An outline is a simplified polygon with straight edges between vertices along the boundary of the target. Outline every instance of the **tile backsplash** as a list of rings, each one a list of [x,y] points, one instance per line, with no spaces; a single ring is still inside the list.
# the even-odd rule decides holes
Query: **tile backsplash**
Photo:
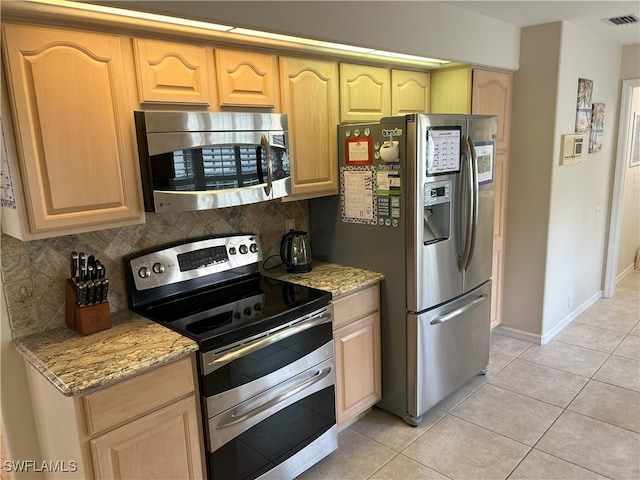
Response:
[[[69,277],[69,257],[71,250],[95,255],[107,267],[107,276],[110,281],[109,306],[112,313],[128,308],[122,258],[126,255],[147,248],[178,240],[213,234],[229,234],[239,232],[258,233],[262,245],[264,258],[279,254],[279,247],[287,219],[295,219],[296,229],[308,230],[308,201],[286,202],[276,200],[245,206],[203,211],[168,214],[147,213],[146,224],[26,242],[2,234],[0,247],[3,281],[12,335],[15,338],[64,326],[65,279]]]

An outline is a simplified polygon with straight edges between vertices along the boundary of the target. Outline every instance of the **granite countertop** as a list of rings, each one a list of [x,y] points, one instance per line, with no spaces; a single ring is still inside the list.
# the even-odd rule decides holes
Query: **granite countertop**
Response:
[[[314,260],[312,266],[312,271],[305,273],[289,273],[283,265],[273,269],[261,271],[264,276],[331,292],[334,299],[340,296],[348,294],[372,285],[384,279],[383,274],[362,269]]]
[[[112,314],[112,327],[84,337],[69,328],[63,327],[14,340],[12,345],[23,357],[57,387],[60,392],[66,396],[82,395],[96,388],[124,379],[148,369],[182,358],[197,350],[198,346],[195,342],[171,330],[130,311],[126,310]]]

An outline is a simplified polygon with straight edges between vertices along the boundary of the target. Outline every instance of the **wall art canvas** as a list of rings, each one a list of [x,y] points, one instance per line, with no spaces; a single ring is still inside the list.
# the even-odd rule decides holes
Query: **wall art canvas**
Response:
[[[604,121],[605,103],[593,103],[592,107],[591,128],[589,136],[589,153],[599,152],[602,148],[603,141]]]
[[[592,114],[592,107],[591,100],[593,88],[593,80],[579,78],[578,83],[576,116],[575,133],[586,133],[590,128],[590,122]]]

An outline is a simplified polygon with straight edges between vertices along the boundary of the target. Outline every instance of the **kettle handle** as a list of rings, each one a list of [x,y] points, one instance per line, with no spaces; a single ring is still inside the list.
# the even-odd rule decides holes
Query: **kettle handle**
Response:
[[[280,248],[280,256],[283,263],[288,267],[292,267],[293,264],[287,260],[287,253],[289,249],[289,246],[294,235],[298,233],[297,231],[291,230],[283,236],[281,241]]]

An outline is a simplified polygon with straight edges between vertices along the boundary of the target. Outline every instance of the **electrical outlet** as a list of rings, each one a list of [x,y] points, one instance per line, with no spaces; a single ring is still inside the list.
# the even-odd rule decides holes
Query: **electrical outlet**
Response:
[[[567,304],[568,308],[571,308],[573,304],[573,293],[569,293],[568,298]]]
[[[285,232],[289,232],[291,230],[295,230],[295,219],[287,219],[285,222]]]

